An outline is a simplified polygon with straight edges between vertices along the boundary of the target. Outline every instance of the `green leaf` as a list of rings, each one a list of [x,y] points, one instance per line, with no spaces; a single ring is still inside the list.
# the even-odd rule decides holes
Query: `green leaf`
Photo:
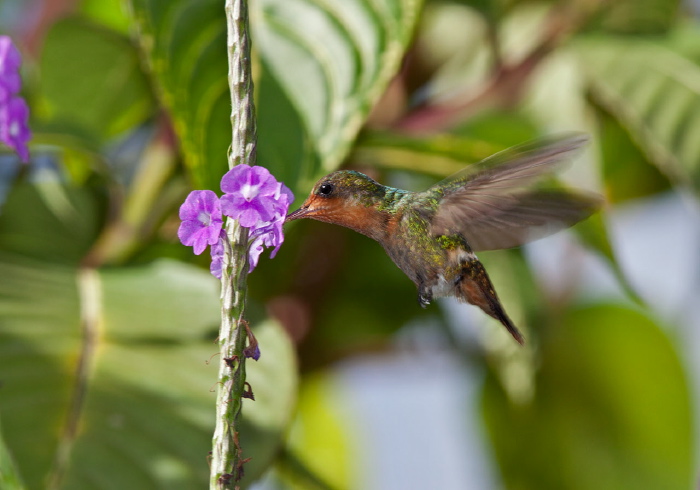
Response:
[[[692,187],[696,192],[700,190],[700,141],[695,137],[700,128],[700,67],[670,50],[661,46],[639,41],[634,42],[611,38],[603,38],[582,43],[578,47],[593,95],[600,104],[626,127],[637,144],[646,151],[653,163],[676,183]]]
[[[13,458],[5,443],[1,428],[0,429],[0,488],[7,490],[20,490],[25,489]]]
[[[577,225],[575,229],[579,237],[586,245],[600,254],[608,263],[614,276],[629,298],[641,306],[644,302],[637,292],[625,273],[618,260],[608,232],[608,227],[601,212],[595,214]]]
[[[375,131],[362,132],[351,157],[362,164],[394,169],[413,171],[441,177],[448,176],[461,170],[468,165],[482,160],[507,148],[538,137],[538,131],[530,120],[518,113],[488,112],[473,118],[456,129],[455,133],[447,133],[417,138],[392,133]]]
[[[677,22],[679,18],[681,4],[681,0],[617,0],[613,2],[603,2],[596,18],[587,28],[592,29],[597,29],[613,33],[624,34],[646,35],[663,34],[669,31]]]
[[[153,114],[155,106],[148,81],[141,68],[137,50],[125,36],[87,21],[75,18],[69,18],[55,23],[48,32],[40,59],[42,106],[49,123],[80,135],[87,134],[99,141],[115,136],[141,123]]]
[[[128,15],[126,3],[119,0],[80,0],[80,11],[91,19],[124,34],[128,34],[130,27],[130,20]]]
[[[219,321],[218,283],[207,272],[173,261],[160,261],[148,266],[99,271],[64,268],[3,254],[0,258],[0,319],[0,376],[3,380],[3,395],[0,401],[6,440],[30,488],[44,487],[47,480],[60,483],[58,488],[85,489],[195,488],[204,486],[208,480],[207,454],[211,449],[218,360],[208,362],[218,350],[213,340]],[[263,352],[259,363],[248,362],[248,376],[257,400],[244,402],[242,444],[246,456],[254,459],[246,471],[250,480],[260,476],[276,453],[291,416],[296,390],[296,370],[292,346],[279,326],[268,321],[254,327]]]
[[[606,200],[611,203],[644,197],[668,190],[670,186],[668,179],[652,164],[630,138],[626,131],[614,117],[599,108],[596,112],[598,125],[599,143],[602,165],[602,175],[605,188]]]
[[[692,416],[688,383],[676,350],[663,331],[646,315],[636,310],[614,305],[598,305],[570,310],[559,325],[553,325],[540,347],[541,357],[532,399],[518,403],[511,400],[493,375],[489,376],[484,387],[482,403],[489,434],[506,488],[564,488],[576,490],[691,488],[694,470]]]
[[[295,430],[290,434],[288,446],[281,455],[277,468],[287,487],[308,490],[321,490],[357,488],[357,472],[353,471],[352,458],[358,449],[357,433],[343,411],[342,398],[337,396],[337,384],[329,370],[324,370],[305,377],[300,387],[298,408],[294,423]]]
[[[396,72],[411,36],[421,4],[421,0],[381,0],[369,3],[359,0],[258,0],[251,3],[250,13],[254,47],[260,55],[263,67],[258,104],[260,108],[259,131],[261,137],[260,164],[268,166],[273,173],[297,179],[286,183],[293,189],[306,188],[319,174],[335,169],[341,162],[372,107]],[[197,187],[217,189],[222,174],[227,170],[226,155],[231,138],[224,9],[221,2],[212,0],[131,0],[141,40],[180,137],[186,161]],[[290,142],[290,134],[298,138]]]
[[[14,186],[3,206],[3,212],[0,216],[0,250],[55,263],[70,264],[78,264],[91,247],[100,229],[102,219],[99,199],[87,189],[65,185],[53,180],[48,179],[33,185],[22,182]]]
[[[422,1],[418,0],[384,0],[370,4],[356,0],[348,0],[328,2],[317,0],[260,0],[256,3],[259,20],[253,26],[255,40],[266,64],[284,88],[300,115],[309,134],[324,171],[334,170],[344,157],[370,110],[396,72],[412,33]]]
[[[352,159],[363,164],[381,168],[405,170],[427,174],[443,178],[461,170],[467,165],[481,160],[504,148],[483,140],[445,134],[418,139],[391,133],[377,132],[367,132],[362,135],[352,154]]]

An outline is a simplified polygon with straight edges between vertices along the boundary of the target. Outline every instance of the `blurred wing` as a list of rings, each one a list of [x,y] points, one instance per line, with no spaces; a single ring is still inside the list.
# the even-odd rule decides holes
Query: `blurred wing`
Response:
[[[572,158],[574,152],[587,142],[586,135],[575,134],[562,137],[549,138],[509,149],[472,166],[429,189],[426,193],[441,196],[439,206],[432,222],[432,232],[436,235],[460,232],[475,251],[514,247],[563,229],[589,216],[601,203],[600,198],[588,194],[549,190],[529,191],[522,189],[527,185],[548,174]]]
[[[460,205],[441,208],[439,212],[441,222],[451,224],[447,229],[442,225],[433,226],[433,231],[442,228],[437,234],[461,233],[474,251],[502,249],[514,247],[549,235],[566,228],[588,217],[600,206],[602,201],[598,196],[586,194],[561,191],[534,191],[532,192],[507,196],[498,196],[480,201],[473,201],[467,205]]]

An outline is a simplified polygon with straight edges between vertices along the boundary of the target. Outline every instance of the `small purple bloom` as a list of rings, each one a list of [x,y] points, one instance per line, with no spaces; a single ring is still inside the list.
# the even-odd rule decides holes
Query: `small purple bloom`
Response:
[[[294,197],[291,191],[283,184],[277,181],[267,169],[258,166],[238,165],[224,175],[221,182],[221,188],[227,193],[219,200],[212,191],[192,191],[180,209],[180,217],[183,221],[178,232],[178,236],[183,244],[194,247],[194,252],[199,255],[208,245],[212,245],[210,271],[215,276],[221,279],[225,253],[224,240],[228,239],[223,232],[222,214],[238,220],[241,226],[249,229],[249,240],[248,259],[250,273],[255,268],[265,247],[275,247],[270,255],[273,259],[284,240],[283,225],[287,211]]]
[[[213,191],[205,190],[201,191],[192,191],[180,208],[179,216],[182,222],[178,231],[178,237],[185,246],[194,246],[194,253],[198,255],[202,253],[207,245],[214,245],[218,242],[223,226],[219,199]]]
[[[13,97],[4,102],[0,101],[0,141],[15,150],[20,157],[25,163],[29,161],[29,152],[27,144],[31,137],[31,132],[28,126],[29,110],[24,100],[20,97]]]
[[[258,166],[238,165],[225,174],[221,181],[221,189],[226,193],[221,199],[222,210],[225,215],[238,220],[243,227],[251,228],[261,221],[265,222],[271,220],[275,213],[275,195],[278,191],[279,184],[266,168]]]

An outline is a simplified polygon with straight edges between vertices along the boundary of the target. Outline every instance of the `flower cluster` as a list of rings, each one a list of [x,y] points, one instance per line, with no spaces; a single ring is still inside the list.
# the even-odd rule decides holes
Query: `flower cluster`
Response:
[[[31,133],[28,126],[29,109],[23,98],[18,96],[21,86],[21,81],[19,73],[19,69],[21,62],[21,56],[9,37],[0,35],[0,141],[15,150],[24,162],[28,162],[29,158],[28,142],[31,137]]]
[[[266,168],[257,166],[238,165],[225,174],[221,181],[221,188],[224,194],[220,199],[212,190],[192,191],[180,208],[180,217],[182,222],[178,231],[178,236],[184,245],[193,246],[195,254],[201,254],[207,246],[211,245],[211,273],[217,277],[221,278],[225,249],[228,244],[223,228],[222,214],[238,220],[241,226],[249,228],[249,247],[248,256],[250,272],[256,267],[264,247],[275,247],[270,255],[273,259],[284,239],[282,227],[289,206],[293,200],[293,194],[285,185],[275,179]]]

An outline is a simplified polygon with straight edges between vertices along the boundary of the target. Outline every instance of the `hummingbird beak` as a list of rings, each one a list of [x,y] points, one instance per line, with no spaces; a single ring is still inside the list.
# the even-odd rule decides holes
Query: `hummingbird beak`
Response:
[[[306,205],[289,214],[285,219],[285,223],[293,220],[302,218],[309,214],[311,210],[310,209],[308,205]]]

